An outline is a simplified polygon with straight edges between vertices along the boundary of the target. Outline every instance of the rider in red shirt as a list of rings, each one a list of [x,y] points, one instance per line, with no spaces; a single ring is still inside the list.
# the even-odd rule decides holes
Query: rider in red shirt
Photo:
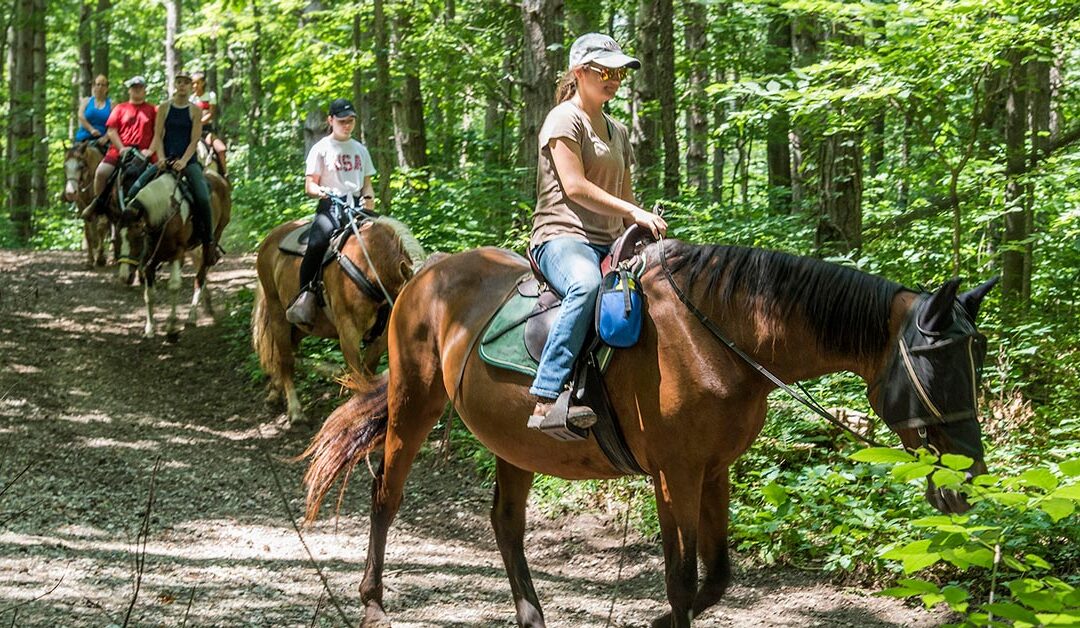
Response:
[[[146,80],[141,76],[136,76],[125,82],[129,93],[129,100],[114,107],[106,124],[110,147],[95,173],[94,190],[97,197],[83,212],[85,219],[97,211],[98,199],[107,196],[108,186],[123,151],[129,148],[134,148],[141,151],[144,157],[151,158],[150,144],[153,138],[156,115],[156,107],[146,102]]]

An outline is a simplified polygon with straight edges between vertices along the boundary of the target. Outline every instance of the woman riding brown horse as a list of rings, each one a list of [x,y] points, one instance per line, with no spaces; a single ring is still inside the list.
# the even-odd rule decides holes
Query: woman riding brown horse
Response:
[[[757,438],[766,417],[767,395],[777,386],[718,338],[717,333],[787,384],[841,370],[855,372],[867,382],[869,402],[911,449],[927,444],[942,452],[963,453],[976,461],[971,474],[985,471],[974,393],[986,346],[974,326],[977,309],[991,282],[957,297],[955,280],[929,296],[845,267],[776,252],[665,241],[648,247],[642,283],[648,306],[641,338],[636,346],[616,353],[604,377],[629,451],[653,481],[663,543],[667,594],[671,610],[652,625],[682,627],[720,599],[729,584],[728,533],[729,467]],[[384,625],[383,576],[387,531],[402,502],[404,484],[414,457],[451,398],[467,428],[497,456],[496,492],[491,517],[510,582],[519,626],[545,626],[524,553],[525,510],[534,472],[571,479],[612,478],[621,475],[593,439],[557,443],[523,425],[520,418],[532,405],[526,376],[491,367],[475,354],[475,339],[529,266],[522,258],[508,251],[486,248],[444,258],[420,271],[402,291],[389,326],[389,372],[372,392],[354,397],[332,414],[307,451],[308,520],[313,519],[333,481],[381,443],[385,453],[373,483],[367,567],[360,589],[367,626]],[[958,512],[968,507],[961,494],[929,486],[928,499],[938,510]],[[698,559],[706,572],[698,588]],[[919,409],[928,404],[936,415]]]
[[[253,344],[264,372],[269,375],[268,401],[273,403],[285,397],[289,421],[303,421],[302,408],[293,383],[295,354],[301,340],[309,335],[325,338],[338,338],[346,362],[355,377],[369,379],[386,348],[385,318],[376,334],[370,334],[377,324],[380,307],[389,305],[377,290],[374,297],[369,296],[346,274],[339,263],[330,263],[323,272],[323,294],[328,306],[321,310],[310,328],[302,329],[289,323],[285,317],[286,308],[299,292],[299,267],[302,257],[284,253],[279,248],[283,239],[304,222],[293,221],[275,227],[259,247],[256,267],[259,279],[252,321]],[[425,256],[422,248],[405,225],[387,216],[361,222],[358,231],[363,243],[352,237],[342,246],[341,254],[373,282],[380,281],[393,299]],[[368,335],[369,344],[361,356],[361,346]]]

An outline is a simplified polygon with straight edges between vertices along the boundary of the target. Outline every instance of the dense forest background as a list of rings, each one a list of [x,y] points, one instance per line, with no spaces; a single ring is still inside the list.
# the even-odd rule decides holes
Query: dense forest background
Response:
[[[324,132],[325,106],[333,97],[351,97],[360,111],[359,135],[376,159],[378,208],[405,221],[430,250],[454,251],[492,243],[522,250],[528,234],[535,181],[536,136],[574,37],[591,30],[610,33],[644,63],[625,83],[611,113],[631,126],[637,163],[635,190],[645,206],[662,201],[674,236],[690,240],[763,246],[835,260],[914,286],[933,286],[954,275],[972,283],[999,274],[1003,280],[983,311],[991,346],[984,386],[990,467],[1015,481],[1000,493],[1027,496],[994,502],[1016,549],[1055,548],[1057,565],[1013,564],[1016,574],[1038,569],[1071,588],[1079,564],[1076,494],[1058,486],[1079,473],[1080,332],[1080,3],[1071,0],[747,1],[596,0],[373,0],[353,3],[315,0],[5,0],[0,6],[3,104],[0,247],[77,248],[82,228],[61,198],[63,154],[74,132],[74,105],[98,72],[110,76],[114,102],[127,99],[121,81],[138,73],[150,79],[149,100],[162,101],[176,67],[206,71],[210,89],[218,93],[222,134],[228,143],[235,213],[225,239],[230,252],[251,250],[273,225],[312,212],[302,186],[304,150]],[[866,519],[836,495],[863,495],[907,476],[878,469],[834,477],[835,451],[804,456],[802,447],[819,439],[813,421],[780,403],[785,419],[766,428],[770,451],[754,448],[743,467],[743,501],[735,509],[739,548],[773,560],[809,560],[826,568],[851,570],[882,555],[870,541],[896,541],[898,524],[880,525],[902,499],[872,501]],[[865,406],[851,382],[828,380],[814,385],[839,404]],[[795,535],[799,522],[816,529],[832,523],[832,541]],[[1000,566],[944,557],[956,569]],[[1075,592],[1052,598],[1074,609],[1080,605]],[[1018,605],[1040,611],[1013,591]],[[801,459],[797,468],[775,460]]]

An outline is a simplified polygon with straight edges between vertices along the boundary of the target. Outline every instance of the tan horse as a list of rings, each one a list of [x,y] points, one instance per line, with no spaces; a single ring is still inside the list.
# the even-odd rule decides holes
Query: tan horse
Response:
[[[605,378],[629,452],[652,479],[662,535],[669,612],[656,620],[653,626],[683,628],[722,597],[730,581],[728,542],[729,468],[757,437],[766,419],[767,396],[777,386],[729,347],[724,337],[787,384],[838,371],[853,371],[867,382],[869,402],[908,447],[930,446],[942,453],[962,453],[975,461],[971,474],[985,472],[976,403],[976,388],[986,345],[973,323],[990,282],[958,297],[956,280],[929,295],[841,266],[776,252],[665,241],[646,248],[647,267],[641,281],[648,305],[641,340],[633,347],[616,352]],[[384,457],[373,482],[367,564],[360,592],[365,608],[364,626],[384,626],[383,577],[387,532],[403,500],[406,479],[417,452],[451,400],[467,428],[497,457],[496,489],[491,519],[509,579],[519,625],[535,628],[546,625],[524,554],[525,508],[535,472],[571,479],[604,479],[622,475],[594,440],[556,441],[525,426],[535,400],[527,393],[531,378],[489,365],[477,356],[475,339],[529,266],[521,257],[504,250],[486,248],[446,257],[420,270],[400,294],[388,329],[389,370],[368,393],[355,396],[332,413],[304,455],[312,457],[306,476],[308,520],[313,519],[333,482],[381,443]],[[969,506],[960,493],[929,484],[926,497],[939,511],[962,512]],[[699,586],[698,560],[706,572]]]
[[[67,151],[64,160],[65,184],[63,200],[74,203],[79,213],[90,204],[94,197],[93,185],[95,172],[104,155],[101,151],[92,146],[92,141],[78,143]],[[105,266],[106,262],[105,246],[111,232],[111,224],[107,215],[97,214],[84,221],[84,244],[87,254],[86,267]]]
[[[300,257],[282,252],[279,247],[283,238],[304,221],[294,221],[277,226],[260,245],[256,264],[259,280],[252,320],[252,339],[263,370],[270,377],[267,402],[276,403],[284,396],[290,421],[303,421],[302,408],[294,386],[295,354],[301,340],[308,335],[338,339],[346,362],[355,376],[365,380],[373,373],[385,348],[385,335],[380,328],[362,353],[361,346],[376,324],[379,308],[387,303],[378,290],[374,297],[366,293],[343,270],[339,263],[331,262],[324,269],[323,276],[326,307],[321,310],[312,328],[302,330],[286,321],[285,310],[298,293]],[[425,257],[422,247],[404,224],[387,216],[361,222],[359,229],[363,243],[351,236],[340,251],[373,284],[379,280],[393,299]],[[366,257],[360,244],[368,250]]]
[[[182,281],[181,269],[185,255],[189,250],[198,250],[194,257],[196,274],[187,325],[195,326],[200,303],[204,303],[207,312],[214,317],[211,295],[206,281],[208,268],[204,266],[200,243],[194,236],[190,203],[181,192],[176,174],[171,171],[163,171],[160,175],[148,184],[126,205],[119,224],[120,251],[118,277],[123,283],[130,283],[134,272],[138,269],[143,278],[146,313],[144,336],[150,338],[155,335],[153,291],[157,268],[162,264],[169,263],[169,279],[167,285],[170,295],[170,311],[166,323],[166,338],[171,342],[178,341],[180,331],[177,308]],[[231,191],[228,183],[214,172],[205,172],[205,176],[211,193],[211,205],[214,224],[213,234],[215,242],[220,242],[221,234],[231,218]]]

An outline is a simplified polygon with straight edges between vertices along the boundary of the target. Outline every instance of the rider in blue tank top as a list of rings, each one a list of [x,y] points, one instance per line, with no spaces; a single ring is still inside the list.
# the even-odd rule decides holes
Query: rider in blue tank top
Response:
[[[92,87],[92,95],[81,100],[78,115],[79,127],[74,138],[76,142],[104,138],[106,134],[106,124],[112,109],[111,100],[108,96],[108,80],[104,75],[100,75],[95,78]]]

